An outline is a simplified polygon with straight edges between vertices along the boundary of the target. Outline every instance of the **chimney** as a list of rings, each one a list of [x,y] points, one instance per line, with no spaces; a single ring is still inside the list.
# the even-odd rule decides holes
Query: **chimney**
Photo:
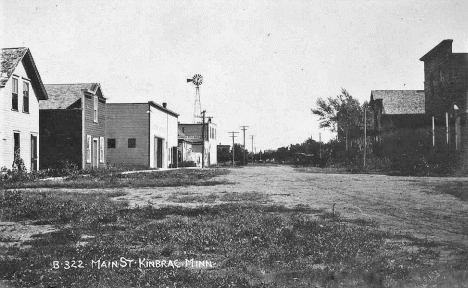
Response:
[[[167,103],[165,102],[162,103],[163,107],[163,108],[167,108]]]

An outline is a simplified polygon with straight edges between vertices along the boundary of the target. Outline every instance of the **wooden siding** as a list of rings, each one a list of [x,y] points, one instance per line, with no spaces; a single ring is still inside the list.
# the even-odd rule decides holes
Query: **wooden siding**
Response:
[[[149,166],[149,114],[148,109],[149,105],[146,103],[130,104],[132,103],[109,103],[107,106],[107,128],[106,139],[112,139],[116,139],[116,148],[107,148],[107,140],[105,141],[107,156],[107,160],[110,165],[119,164],[128,164]],[[136,148],[128,148],[128,138],[136,138]]]
[[[41,169],[62,167],[61,161],[67,161],[75,164],[82,168],[82,118],[82,109],[76,109],[68,110],[62,109],[52,109],[48,110],[40,110],[40,167]]]
[[[106,100],[102,98],[99,99],[98,104],[98,123],[94,122],[94,97],[88,94],[84,96],[84,122],[85,127],[84,132],[84,138],[82,142],[83,147],[86,147],[86,135],[91,135],[92,139],[101,137],[105,137],[104,142],[107,143],[106,136]],[[83,154],[83,162],[86,168],[91,168],[93,163],[86,163],[86,148]],[[104,163],[99,163],[99,167],[106,167],[106,154],[104,151]],[[97,157],[92,154],[93,160]]]
[[[207,151],[205,161],[205,165],[210,165],[217,164],[217,128],[216,124],[212,123],[205,123],[205,133],[204,135],[206,140],[205,143],[205,151]],[[202,124],[179,124],[179,129],[189,138],[201,139],[202,133]],[[214,131],[214,133],[210,133],[210,131]],[[213,128],[215,130],[210,130]]]
[[[31,135],[38,136],[38,144],[37,153],[40,158],[39,149],[40,145],[39,128],[39,103],[35,93],[37,88],[29,81],[29,113],[22,112],[23,102],[23,81],[28,78],[23,62],[18,65],[13,73],[15,76],[10,77],[4,88],[0,88],[0,167],[12,168],[14,157],[14,131],[20,133],[20,154],[29,172],[31,165]],[[18,111],[12,111],[12,78],[18,76]]]
[[[177,160],[176,155],[172,155],[173,148],[178,146],[178,118],[173,114],[171,114],[156,108],[150,105],[148,105],[150,113],[150,134],[149,138],[150,142],[149,151],[149,166],[153,168],[157,166],[154,162],[155,157],[154,156],[155,152],[154,139],[155,137],[163,139],[162,160],[162,167],[165,168],[169,167],[170,164],[174,164]]]

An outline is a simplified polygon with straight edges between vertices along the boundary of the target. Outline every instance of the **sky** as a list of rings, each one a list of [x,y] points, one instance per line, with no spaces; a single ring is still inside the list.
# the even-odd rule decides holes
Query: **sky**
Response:
[[[254,150],[274,149],[303,142],[310,137],[315,140],[328,141],[334,135],[325,129],[319,129],[318,118],[311,113],[318,99],[339,95],[342,87],[361,102],[369,100],[371,90],[398,89],[424,89],[423,63],[418,59],[443,40],[453,39],[453,52],[468,52],[468,0],[420,1],[403,0],[385,1],[368,0],[318,1],[310,0],[194,1],[66,0],[2,0],[0,4],[0,47],[29,47],[44,84],[99,82],[109,103],[124,102],[140,103],[150,101],[167,103],[168,108],[179,114],[179,123],[192,123],[195,98],[195,86],[185,80],[201,73],[204,79],[200,89],[202,107],[218,126],[218,143],[232,144],[229,131],[239,132],[234,142],[243,143],[243,136],[240,126],[246,126],[246,147],[251,151],[252,144],[250,134],[254,136]]]

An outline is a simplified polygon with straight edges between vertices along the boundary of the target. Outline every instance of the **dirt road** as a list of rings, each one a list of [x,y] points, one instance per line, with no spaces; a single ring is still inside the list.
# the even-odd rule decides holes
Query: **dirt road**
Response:
[[[437,189],[442,183],[467,182],[468,178],[410,177],[401,177],[377,175],[337,174],[328,174],[299,172],[288,166],[269,166],[267,167],[248,167],[237,169],[232,169],[230,174],[219,177],[233,183],[228,185],[135,189],[123,189],[130,194],[119,198],[123,200],[128,200],[133,205],[144,205],[151,204],[156,206],[177,204],[171,199],[174,195],[205,196],[214,194],[234,192],[239,193],[254,192],[267,194],[270,202],[292,206],[299,204],[306,204],[313,208],[331,209],[334,202],[336,211],[345,217],[372,219],[378,222],[382,228],[399,233],[410,233],[416,237],[425,238],[464,249],[468,249],[468,202],[464,202],[454,196],[438,193]],[[181,205],[200,205],[196,200],[188,203],[177,203]]]

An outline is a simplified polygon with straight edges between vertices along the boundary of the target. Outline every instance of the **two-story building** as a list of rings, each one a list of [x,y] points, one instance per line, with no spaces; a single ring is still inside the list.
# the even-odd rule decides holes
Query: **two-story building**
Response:
[[[11,168],[15,157],[15,152],[23,159],[26,169],[33,171],[39,167],[39,158],[40,154],[39,149],[40,132],[39,127],[39,100],[47,100],[48,96],[29,48],[22,47],[20,48],[3,48],[1,56],[0,97],[0,167]]]
[[[81,169],[98,168],[106,167],[105,139],[106,135],[106,101],[99,83],[79,83],[75,84],[47,84],[45,87],[50,99],[40,101],[40,132],[42,136],[40,142],[41,168],[46,168],[61,167],[63,161],[75,164]]]
[[[432,117],[433,145],[437,147],[444,146],[448,147],[453,150],[457,150],[468,147],[468,124],[467,120],[468,110],[468,53],[452,53],[452,45],[453,39],[444,40],[419,59],[424,62],[424,73],[425,107],[426,113]]]
[[[204,128],[202,123],[190,124],[183,124],[179,123],[179,129],[185,134],[185,138],[188,139],[197,140],[192,142],[192,151],[195,153],[202,153],[203,147],[204,145],[204,167],[217,164],[217,128],[216,124],[212,122],[210,117]],[[200,141],[203,139],[204,137],[204,141]]]
[[[107,156],[110,165],[120,164],[145,166],[151,168],[168,168],[177,166],[178,156],[177,148],[178,144],[178,114],[168,109],[165,102],[162,106],[152,101],[145,103],[111,103],[107,104]]]

